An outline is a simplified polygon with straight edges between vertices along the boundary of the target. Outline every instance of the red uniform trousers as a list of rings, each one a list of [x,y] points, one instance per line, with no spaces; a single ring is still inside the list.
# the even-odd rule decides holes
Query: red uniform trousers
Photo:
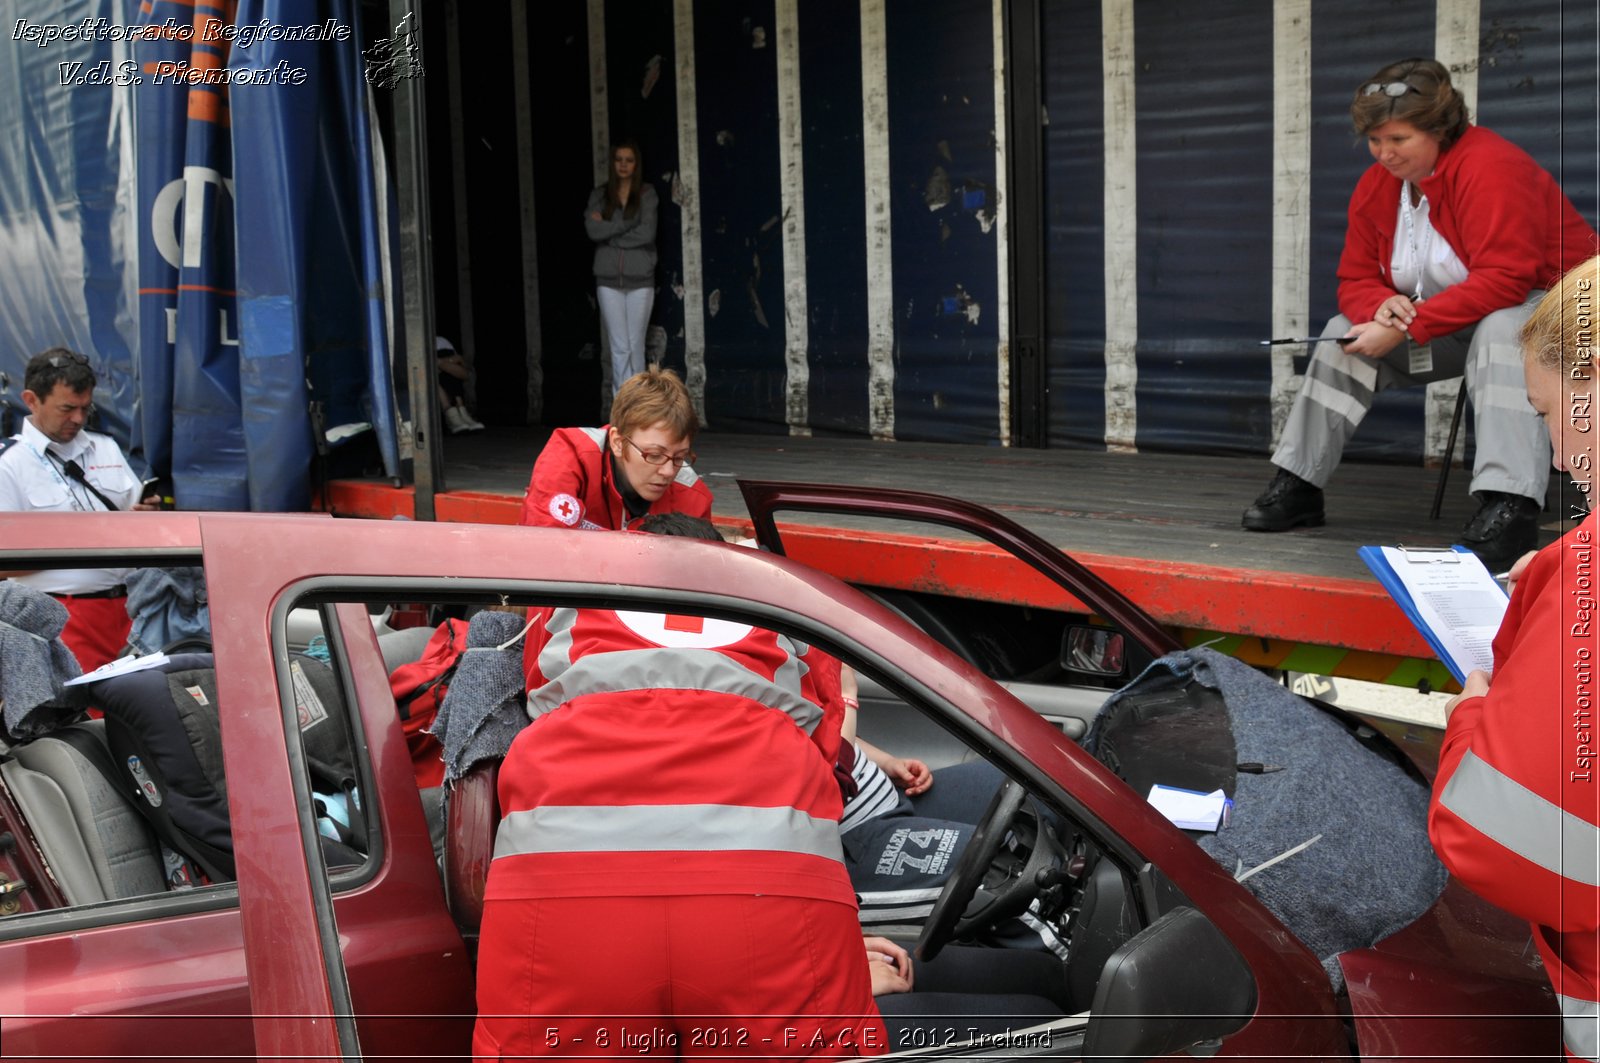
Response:
[[[684,1059],[851,1058],[888,1052],[888,1034],[873,1001],[859,923],[853,907],[835,902],[774,895],[594,897],[486,901],[481,930],[473,1058],[486,1061],[530,1055],[636,1058],[647,1055]]]
[[[131,626],[126,597],[108,598],[77,598],[61,596],[57,599],[68,610],[69,619],[60,637],[74,655],[83,671],[87,673],[120,657],[126,645]]]

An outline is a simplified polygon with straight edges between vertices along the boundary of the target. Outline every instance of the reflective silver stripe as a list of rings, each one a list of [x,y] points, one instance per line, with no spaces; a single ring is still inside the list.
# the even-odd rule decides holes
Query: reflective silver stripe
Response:
[[[579,431],[585,435],[600,448],[603,453],[606,448],[607,434],[605,430],[601,428],[580,427]]]
[[[1558,994],[1557,998],[1561,1007],[1563,1028],[1563,1038],[1567,1051],[1579,1059],[1600,1063],[1600,1003],[1564,996]]]
[[[549,642],[541,649],[538,659],[539,672],[547,682],[558,678],[571,665],[572,629],[577,619],[577,610],[570,608],[556,608],[545,623]]]
[[[1546,869],[1575,882],[1592,886],[1600,884],[1600,827],[1571,814],[1502,773],[1469,749],[1446,785],[1438,803],[1505,848]]]
[[[843,863],[843,854],[836,823],[789,807],[755,807],[709,804],[677,805],[547,806],[510,813],[500,821],[493,858],[540,853],[597,852],[654,852],[774,851],[816,856]]]
[[[675,482],[682,486],[688,487],[698,482],[700,478],[691,465],[686,464],[680,467],[675,477]]]
[[[774,682],[781,688],[787,691],[792,691],[798,696],[803,687],[803,677],[809,670],[808,666],[801,660],[799,654],[806,651],[802,648],[798,650],[789,639],[782,635],[775,635],[778,647],[785,652],[785,659],[775,671]],[[805,728],[810,733],[813,724]]]
[[[780,683],[771,682],[717,650],[686,648],[657,648],[590,654],[557,670],[553,678],[528,694],[527,711],[532,721],[579,696],[630,691],[689,690],[742,696],[786,715],[809,736],[821,720],[822,710],[787,683],[799,680],[796,670],[786,665],[778,671]],[[541,671],[550,648],[541,653]],[[570,632],[562,636],[570,647]]]
[[[1030,905],[1029,911],[1022,913],[1018,918],[1025,925],[1037,933],[1046,947],[1056,954],[1064,961],[1069,958],[1068,944],[1060,939],[1053,928],[1039,919],[1034,913],[1038,911],[1038,902],[1036,898]]]
[[[920,889],[894,890],[858,892],[858,897],[863,904],[871,903],[887,905],[892,904],[907,904],[920,901],[935,901],[942,891],[942,886]]]
[[[874,907],[875,901],[871,894],[858,894],[859,907],[858,920],[863,926],[874,925],[881,922],[897,922],[917,920],[924,920],[931,914],[933,906],[932,900],[925,904],[908,907]]]
[[[541,651],[538,662],[541,675],[548,681],[558,678],[571,666],[572,631],[577,619],[577,610],[570,608],[558,608],[553,611],[546,625],[549,640]],[[779,634],[774,636],[780,649],[785,651],[787,658],[775,673],[775,682],[781,689],[798,693],[802,690],[803,677],[809,673],[809,667],[800,657],[809,650],[809,645],[784,635]]]

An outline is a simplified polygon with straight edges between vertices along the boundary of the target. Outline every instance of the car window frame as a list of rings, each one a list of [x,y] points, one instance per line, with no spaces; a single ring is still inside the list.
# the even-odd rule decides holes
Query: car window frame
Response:
[[[237,882],[213,883],[190,890],[170,891],[0,916],[0,943],[162,920],[178,916],[202,914],[239,907]],[[204,550],[191,547],[98,547],[64,553],[54,549],[0,550],[0,569],[36,570],[96,567],[137,568],[173,566],[204,567]],[[29,838],[17,840],[17,844],[33,844],[34,824],[28,824]],[[41,855],[40,864],[48,869]]]
[[[384,795],[380,792],[373,769],[371,748],[352,672],[346,626],[351,618],[341,616],[336,602],[319,606],[318,610],[332,668],[344,703],[347,732],[358,791],[361,796],[361,814],[368,833],[366,858],[360,865],[335,871],[323,865],[323,871],[335,896],[365,885],[377,878],[386,857],[386,840],[381,827],[381,812]],[[280,684],[287,683],[289,691],[287,709],[294,711],[293,683],[290,667],[294,655],[287,644],[287,615],[298,604],[291,600],[283,629],[273,628],[275,666],[279,669]],[[295,587],[303,586],[304,581],[298,581],[284,592],[291,597]],[[303,764],[304,746],[303,739],[300,745]],[[370,628],[370,619],[362,621]]]
[[[282,745],[288,760],[290,785],[292,789],[317,942],[330,1005],[326,1018],[345,1058],[360,1059],[360,1052],[354,1004],[339,942],[333,883],[322,858],[321,842],[313,814],[314,804],[303,741],[299,740],[299,723],[288,646],[288,616],[301,597],[297,590],[307,581],[297,580],[280,589],[273,598],[269,624],[270,647],[284,737]],[[323,612],[325,628],[330,613],[337,624],[349,623],[350,617],[341,615],[348,608],[336,605]],[[361,866],[369,878],[382,864],[370,858]],[[345,667],[340,681],[348,698],[352,693],[348,686],[349,669]],[[264,1016],[255,1017],[259,1037]],[[365,779],[370,786],[370,768],[364,765]],[[246,936],[247,961],[250,937]]]
[[[240,906],[237,880],[177,890],[18,913],[0,918],[0,943],[226,910]],[[382,831],[376,831],[376,841],[370,841],[366,860],[358,867],[325,872],[335,895],[363,886],[377,876],[383,860]],[[368,745],[359,712],[353,710],[346,715],[351,728],[349,736],[363,794],[382,800],[375,792]],[[145,567],[196,562],[196,555],[144,554],[139,564],[115,567]],[[293,710],[292,680],[288,674],[289,655],[274,653],[274,666],[279,672],[279,697],[288,689],[288,707]],[[357,704],[347,660],[334,667],[347,707]],[[337,647],[330,636],[330,652],[345,655],[346,649],[341,638]],[[108,555],[112,562],[133,556],[140,550]],[[324,616],[324,630],[333,631],[328,618]],[[81,567],[62,564],[42,567]],[[29,840],[19,839],[17,844],[32,844]]]
[[[955,734],[958,739],[1024,785],[1036,797],[1048,796],[1055,809],[1076,823],[1104,853],[1115,854],[1124,873],[1133,879],[1151,860],[1127,842],[1055,780],[999,735],[986,729],[970,712],[921,682],[895,662],[844,645],[844,636],[819,620],[769,602],[711,591],[684,591],[596,582],[531,580],[512,577],[318,576],[296,582],[300,606],[336,602],[353,605],[374,600],[410,600],[443,603],[481,604],[504,597],[518,604],[675,612],[753,624],[798,639],[867,672],[886,689]],[[1031,715],[1031,710],[1006,689],[896,615],[892,622],[904,625],[931,654],[939,654]]]
[[[1078,601],[1134,639],[1154,659],[1184,647],[1159,621],[1068,553],[1027,528],[986,507],[961,499],[901,489],[853,487],[815,483],[738,479],[737,484],[748,508],[756,541],[776,554],[786,556],[775,514],[782,512],[842,514],[939,526],[975,535],[1040,573]]]
[[[1155,918],[1157,892],[1177,893],[1161,872],[1044,771],[1001,736],[990,731],[959,704],[922,683],[909,669],[861,648],[845,649],[843,635],[821,620],[769,602],[713,591],[680,591],[597,582],[535,580],[504,577],[320,576],[298,581],[285,592],[297,607],[313,606],[324,611],[336,604],[340,613],[366,621],[366,602],[385,600],[427,601],[431,604],[484,604],[492,600],[533,606],[622,609],[689,614],[759,626],[802,641],[868,672],[884,687],[953,732],[965,745],[1023,784],[1029,793],[1069,818],[1115,866],[1137,906],[1139,924],[1146,925]],[[1087,1028],[1090,1013],[1085,1011],[1045,1025],[1079,1044]],[[930,638],[926,645],[928,653],[948,656],[979,681],[1014,699],[1003,687]],[[344,971],[341,953],[323,955],[331,973]],[[925,640],[923,632],[890,612],[892,621]],[[1060,1053],[1053,1040],[1052,1047],[1014,1053],[1020,1055]]]

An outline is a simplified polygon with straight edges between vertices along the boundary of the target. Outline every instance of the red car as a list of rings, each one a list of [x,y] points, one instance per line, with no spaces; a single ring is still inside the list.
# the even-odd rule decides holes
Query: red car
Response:
[[[1173,645],[1161,627],[1058,551],[979,507],[907,493],[747,484],[752,514],[768,545],[777,544],[774,510],[805,508],[938,520],[1014,548],[1105,621],[1096,629],[1070,629],[1061,639],[1074,660],[1063,681],[1012,683],[1029,705],[880,601],[783,557],[686,540],[503,527],[236,514],[4,515],[0,568],[202,565],[209,599],[221,749],[236,880],[162,892],[127,891],[128,867],[161,866],[160,844],[126,816],[93,787],[94,773],[61,762],[45,737],[14,745],[0,763],[0,1036],[7,1055],[50,1058],[461,1057],[467,1053],[473,1011],[472,919],[495,815],[482,784],[457,791],[441,874],[372,617],[385,604],[591,603],[726,617],[794,633],[835,652],[856,668],[887,719],[909,711],[945,749],[896,748],[940,764],[978,750],[1070,829],[1094,873],[1036,885],[1066,891],[1073,919],[1115,928],[1108,938],[1066,960],[1081,1005],[1034,1036],[1007,1041],[1007,1055],[1142,1059],[1186,1050],[1249,1058],[1476,1058],[1560,1050],[1555,1004],[1520,923],[1451,886],[1424,918],[1378,945],[1341,956],[1347,991],[1336,995],[1320,963],[1248,890],[1073,741],[1107,685],[1080,679],[1091,667],[1124,676]],[[308,616],[328,643],[360,830],[350,858],[330,859],[318,833],[326,816],[308,758],[297,623]],[[1011,820],[1020,791],[982,827],[947,888],[929,934],[948,939],[975,888],[1031,888],[999,841],[1022,833]],[[926,1043],[959,1055],[963,1038],[932,1035]]]

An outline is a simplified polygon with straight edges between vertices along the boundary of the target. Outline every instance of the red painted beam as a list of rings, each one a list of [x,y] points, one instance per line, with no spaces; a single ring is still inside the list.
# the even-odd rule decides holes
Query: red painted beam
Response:
[[[414,492],[411,486],[396,488],[380,482],[366,481],[335,481],[329,485],[324,508],[338,516],[378,519],[414,518]],[[521,498],[486,492],[460,491],[435,495],[435,507],[438,520],[446,522],[516,524],[520,515]]]
[[[1193,628],[1427,659],[1433,654],[1380,585],[1357,580],[1323,578],[1308,587],[1306,577],[1291,574],[1082,553],[1073,556],[1163,623],[1180,628]],[[991,545],[885,533],[868,533],[810,526],[783,525],[785,549],[790,556],[850,582],[1006,602],[1079,612],[1084,607],[1034,571]]]
[[[1321,577],[1312,587],[1302,575],[1095,554],[1076,554],[1077,559],[1165,624],[1178,628],[1201,629],[1411,657],[1432,658],[1432,652],[1377,582]],[[991,545],[881,532],[865,532],[808,525],[782,524],[785,547],[790,556],[853,583],[1012,603],[1068,611],[1083,611],[1083,606],[1030,568]],[[329,485],[326,509],[338,515],[385,519],[413,515],[412,490],[369,481],[336,481]],[[511,524],[520,516],[521,498],[483,492],[449,492],[435,496],[436,513],[442,521]],[[724,518],[718,524],[747,529],[749,522]]]

